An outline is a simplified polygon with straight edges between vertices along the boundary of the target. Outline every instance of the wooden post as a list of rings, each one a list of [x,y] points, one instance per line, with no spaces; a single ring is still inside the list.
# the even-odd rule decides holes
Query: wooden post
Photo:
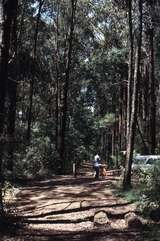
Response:
[[[77,175],[76,168],[76,163],[74,161],[73,166],[73,175],[76,179]]]

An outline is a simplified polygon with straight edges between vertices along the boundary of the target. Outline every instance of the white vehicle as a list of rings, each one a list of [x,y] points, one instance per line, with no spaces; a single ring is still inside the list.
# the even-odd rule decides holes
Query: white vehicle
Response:
[[[160,166],[160,155],[138,155],[133,158],[132,168],[133,172],[135,170],[141,169],[145,170],[153,167],[154,165],[159,164]]]

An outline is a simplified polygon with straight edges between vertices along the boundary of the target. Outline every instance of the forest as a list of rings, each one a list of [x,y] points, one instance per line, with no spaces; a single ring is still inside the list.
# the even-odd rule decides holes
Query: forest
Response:
[[[160,0],[0,0],[0,224],[4,223],[7,215],[15,217],[15,213],[11,211],[15,204],[7,204],[5,194],[11,190],[12,194],[23,187],[31,188],[35,180],[45,180],[51,178],[56,182],[61,178],[73,176],[73,165],[75,165],[77,177],[70,181],[71,186],[78,185],[78,172],[88,164],[92,173],[92,161],[97,152],[100,156],[102,161],[106,166],[108,173],[112,171],[113,176],[118,174],[119,193],[138,201],[140,210],[144,213],[157,217],[160,222],[160,162],[143,172],[139,170],[135,174],[132,168],[134,157],[138,155],[146,156],[150,155],[155,156],[160,155],[160,111],[159,107],[160,95]],[[63,237],[62,239],[34,239],[37,240],[68,240]],[[119,238],[111,239],[94,239],[97,240],[122,240]],[[123,240],[139,240],[126,238],[123,235]],[[87,176],[82,182],[88,181]],[[64,180],[64,186],[69,184]]]

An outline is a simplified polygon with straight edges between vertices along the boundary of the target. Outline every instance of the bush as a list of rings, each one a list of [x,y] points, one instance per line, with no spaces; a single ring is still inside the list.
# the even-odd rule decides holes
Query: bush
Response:
[[[53,157],[53,150],[54,148],[50,140],[50,138],[46,137],[39,137],[32,142],[31,145],[26,148],[24,152],[19,155],[16,153],[15,171],[16,175],[21,176],[21,175],[30,176],[40,175],[42,173],[47,172],[44,170],[54,169],[54,161],[52,157]]]
[[[141,172],[140,177],[140,182],[142,186],[142,194],[140,198],[140,205],[139,205],[141,210],[148,213],[149,210],[157,208],[160,206],[160,191],[159,193],[160,187],[160,166],[158,163],[151,168],[144,170]]]

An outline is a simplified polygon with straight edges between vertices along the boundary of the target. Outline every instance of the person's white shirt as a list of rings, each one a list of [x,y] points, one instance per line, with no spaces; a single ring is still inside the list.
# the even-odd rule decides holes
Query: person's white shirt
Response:
[[[100,157],[97,153],[94,158],[93,164],[96,168],[97,167],[100,165],[99,160],[100,162]]]

